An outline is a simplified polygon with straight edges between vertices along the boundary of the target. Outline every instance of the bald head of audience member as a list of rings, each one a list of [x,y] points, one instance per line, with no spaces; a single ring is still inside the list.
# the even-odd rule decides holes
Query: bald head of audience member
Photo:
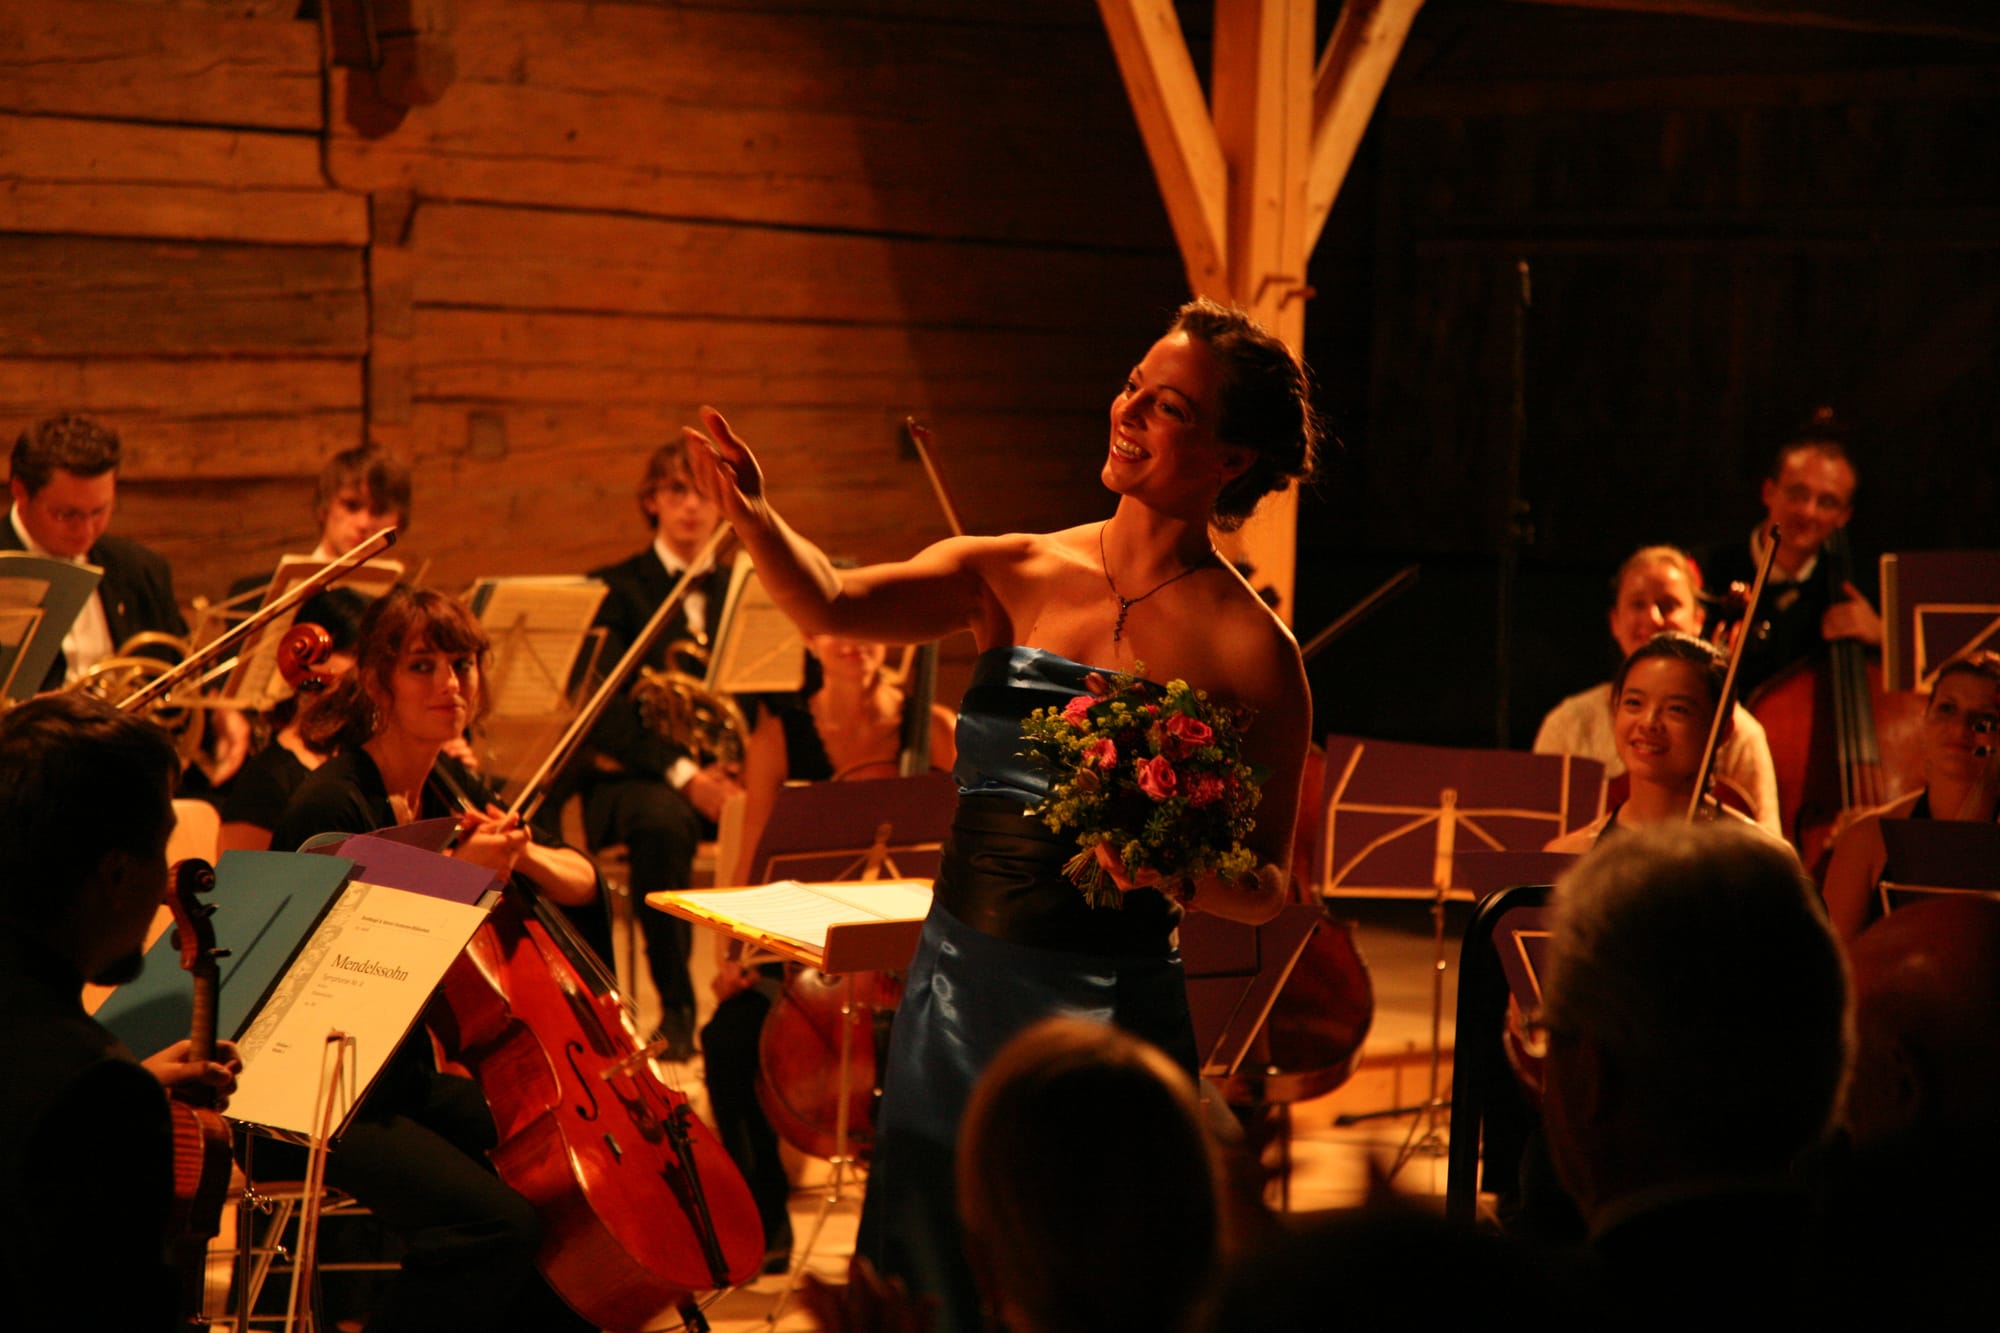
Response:
[[[1975,1147],[1990,1158],[2000,1147],[1993,1142],[1993,1127],[2000,1122],[2000,900],[1954,894],[1912,903],[1881,919],[1853,941],[1850,952],[1856,1007],[1857,1047],[1847,1111],[1847,1125],[1856,1145],[1864,1149],[1905,1136],[1951,1145],[1953,1152]]]
[[[1848,987],[1841,953],[1811,887],[1786,849],[1747,827],[1673,825],[1636,831],[1606,842],[1567,873],[1557,887],[1542,1010],[1548,1043],[1543,1119],[1558,1174],[1594,1228],[1618,1202],[1690,1182],[1749,1181],[1781,1176],[1794,1158],[1825,1135],[1837,1111],[1851,1048]]]
[[[1185,1327],[1206,1297],[1218,1266],[1219,1226],[1215,1159],[1194,1089],[1184,1072],[1153,1046],[1115,1027],[1064,1016],[1041,1021],[1008,1042],[981,1077],[966,1113],[957,1161],[959,1202],[967,1251],[984,1298],[1016,1333],[1097,1333],[1126,1329],[1153,1333]]]

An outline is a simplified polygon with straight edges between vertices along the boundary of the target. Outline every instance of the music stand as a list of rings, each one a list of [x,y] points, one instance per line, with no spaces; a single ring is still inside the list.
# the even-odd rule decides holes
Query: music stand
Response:
[[[1879,890],[1885,916],[1897,906],[1922,897],[1970,894],[2000,898],[2000,825],[1985,821],[1884,819],[1879,822],[1886,854]]]
[[[2000,648],[2000,551],[1930,551],[1885,554],[1880,559],[1885,687],[1890,690],[1929,689],[1939,668],[1954,656],[1971,650]]]
[[[1392,1175],[1418,1150],[1439,1150],[1438,1113],[1449,1105],[1440,1095],[1446,903],[1479,897],[1457,865],[1462,841],[1468,851],[1538,852],[1547,842],[1600,816],[1604,800],[1604,765],[1580,756],[1460,749],[1335,736],[1327,738],[1322,795],[1324,814],[1317,857],[1324,896],[1430,900],[1434,931],[1431,1058],[1428,1097],[1424,1104],[1342,1116],[1335,1123],[1348,1124],[1377,1116],[1428,1113],[1428,1131],[1395,1162]]]
[[[751,861],[753,879],[768,884],[774,881],[832,882],[872,879],[885,873],[898,878],[934,878],[956,801],[956,788],[948,774],[931,773],[867,781],[794,784],[781,788]],[[752,948],[745,965],[772,958],[796,961],[842,978],[840,1061],[836,1099],[835,1150],[829,1187],[767,1322],[774,1327],[800,1284],[831,1210],[843,1200],[848,1168],[859,1165],[850,1150],[848,1115],[851,1081],[855,973],[907,966],[921,933],[922,919],[868,920],[860,913],[827,929],[824,945],[816,949],[760,928],[756,923],[701,909],[702,898],[729,890],[690,890],[647,895],[646,904],[722,930]]]
[[[104,572],[98,567],[16,551],[0,551],[0,615],[5,615],[0,635],[0,697],[22,701],[39,691],[73,623],[97,588]]]
[[[520,762],[546,754],[576,712],[570,682],[590,678],[578,665],[593,666],[606,631],[591,624],[608,590],[599,580],[567,577],[482,578],[466,599],[494,645],[488,684],[493,706],[482,731],[483,760],[490,772],[518,777],[533,764]]]

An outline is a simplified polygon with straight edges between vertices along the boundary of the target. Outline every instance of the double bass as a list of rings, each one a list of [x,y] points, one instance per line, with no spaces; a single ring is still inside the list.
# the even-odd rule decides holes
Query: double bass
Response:
[[[444,978],[426,1021],[448,1057],[470,1070],[491,1108],[500,1142],[490,1155],[499,1177],[538,1208],[546,1225],[537,1265],[562,1299],[601,1328],[637,1333],[673,1310],[691,1330],[707,1328],[696,1294],[749,1281],[763,1261],[764,1231],[748,1187],[714,1134],[695,1115],[686,1094],[666,1081],[607,970],[553,906],[514,883]],[[685,575],[514,801],[509,814],[526,821],[613,694],[625,683],[692,581]],[[711,558],[726,533],[718,532],[694,567]]]
[[[1925,699],[1916,691],[1890,692],[1884,689],[1881,669],[1858,639],[1829,640],[1825,652],[1798,662],[1763,684],[1745,703],[1765,729],[1777,778],[1782,826],[1808,868],[1818,867],[1846,816],[1907,796],[1923,784],[1920,731]],[[1851,581],[1851,563],[1844,530],[1828,539],[1820,556],[1829,562],[1832,584],[1842,587]]]

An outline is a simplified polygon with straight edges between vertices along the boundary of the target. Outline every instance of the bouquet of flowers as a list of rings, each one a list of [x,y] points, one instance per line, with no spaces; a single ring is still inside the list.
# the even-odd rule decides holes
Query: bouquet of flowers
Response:
[[[1050,795],[1028,812],[1056,832],[1074,831],[1080,851],[1063,868],[1092,907],[1122,907],[1122,895],[1098,859],[1100,844],[1117,856],[1128,880],[1150,869],[1166,881],[1180,880],[1191,888],[1192,877],[1207,873],[1236,878],[1254,871],[1258,856],[1243,846],[1266,773],[1243,760],[1240,747],[1248,715],[1217,704],[1179,679],[1162,686],[1130,674],[1103,678],[1104,692],[1078,695],[1061,708],[1038,708],[1022,725],[1028,755],[1050,771]]]

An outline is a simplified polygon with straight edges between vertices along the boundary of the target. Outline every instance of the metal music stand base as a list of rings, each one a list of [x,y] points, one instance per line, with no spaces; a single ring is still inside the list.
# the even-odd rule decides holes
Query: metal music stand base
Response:
[[[1447,887],[1441,884],[1435,891],[1431,908],[1434,947],[1429,1080],[1426,1099],[1420,1103],[1335,1116],[1335,1126],[1347,1127],[1377,1119],[1418,1116],[1386,1173],[1386,1180],[1393,1180],[1416,1155],[1442,1156],[1448,1151],[1448,1139],[1439,1126],[1440,1114],[1450,1111],[1450,1097],[1441,1096],[1442,1020],[1444,979],[1448,965],[1445,946]],[[1419,1126],[1427,1126],[1421,1139],[1416,1136]]]

